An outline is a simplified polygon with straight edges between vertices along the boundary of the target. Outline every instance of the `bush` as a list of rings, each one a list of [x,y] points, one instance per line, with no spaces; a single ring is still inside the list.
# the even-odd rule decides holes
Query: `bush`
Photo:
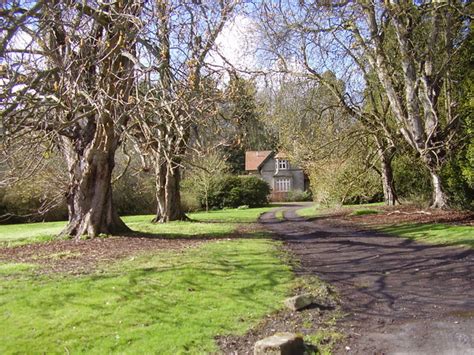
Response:
[[[285,199],[286,202],[295,202],[308,201],[312,201],[312,195],[310,191],[292,190],[293,191],[289,191]]]
[[[427,204],[431,198],[431,185],[429,172],[426,169],[421,162],[419,158],[410,154],[403,154],[395,157],[392,164],[394,173],[395,187],[399,198],[402,202],[407,201],[422,205]]]
[[[181,186],[181,192],[180,190],[181,198],[181,207],[185,213],[194,212],[201,210],[200,196],[194,189],[195,186],[191,180],[183,180]]]
[[[4,188],[0,189],[0,223],[19,223],[45,221],[54,221],[67,219],[68,213],[64,193],[66,186],[65,182],[60,177],[56,177],[53,173],[45,169],[27,180],[21,180]]]
[[[375,201],[381,196],[382,187],[380,181],[380,177],[371,169],[367,169],[366,166],[356,159],[344,161],[331,161],[324,164],[314,166],[308,171],[311,183],[311,190],[314,196],[314,200],[317,204],[329,206],[332,205],[340,205],[350,203],[363,203]]]
[[[453,207],[464,209],[474,210],[474,187],[462,172],[462,163],[460,160],[458,155],[447,162],[444,167],[442,172],[442,176],[445,182],[445,191],[449,197],[449,204]]]
[[[268,197],[270,194],[270,187],[267,182],[264,181],[259,178],[252,176],[248,176],[244,177],[240,177],[243,192],[242,197],[242,201],[237,205],[247,205],[250,207],[254,207],[263,206],[268,204]]]
[[[241,177],[227,175],[216,179],[211,182],[208,194],[208,200],[209,208],[222,208],[229,207],[236,208],[243,205],[247,205],[250,207],[256,207],[268,204],[268,196],[270,193],[270,186],[264,181],[256,177],[251,176]],[[201,193],[200,198],[201,206],[205,206],[205,198]]]
[[[113,184],[113,197],[115,206],[120,216],[131,215],[151,214],[156,212],[156,206],[155,189],[153,176],[143,173],[138,174],[128,170],[120,179]]]

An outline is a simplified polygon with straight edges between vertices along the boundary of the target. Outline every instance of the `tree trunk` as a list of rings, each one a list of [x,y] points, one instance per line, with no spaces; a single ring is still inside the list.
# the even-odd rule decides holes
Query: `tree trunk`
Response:
[[[389,206],[393,206],[399,203],[394,184],[393,172],[391,162],[384,162],[383,159],[381,165],[382,181],[384,197],[385,204]]]
[[[70,178],[70,182],[66,197],[69,215],[69,221],[67,226],[61,234],[73,236],[76,240],[84,235],[95,237],[102,233],[107,234],[116,234],[130,230],[120,218],[113,204],[111,179],[114,166],[114,155],[118,144],[116,141],[110,144],[102,144],[101,149],[95,147],[100,137],[96,135],[90,146],[83,151],[77,148],[77,142],[65,141],[64,150],[68,164]]]
[[[156,187],[157,209],[156,215],[153,221],[156,223],[164,223],[179,220],[186,220],[188,219],[181,206],[180,189],[180,182],[181,178],[178,164],[173,164],[165,161],[163,162],[157,163],[156,169]]]
[[[440,177],[439,173],[433,170],[430,172],[432,184],[433,191],[432,194],[432,203],[430,207],[433,208],[437,208],[444,209],[448,208],[448,200],[447,196],[443,190],[441,177]]]
[[[384,199],[385,204],[389,206],[393,206],[399,203],[395,188],[395,184],[393,175],[392,162],[394,156],[395,148],[389,149],[378,148],[378,151],[381,163],[381,176],[383,189]]]

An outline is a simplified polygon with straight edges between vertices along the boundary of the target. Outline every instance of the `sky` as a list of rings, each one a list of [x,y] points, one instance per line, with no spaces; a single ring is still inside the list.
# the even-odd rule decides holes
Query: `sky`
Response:
[[[226,24],[216,41],[216,47],[219,54],[214,52],[209,56],[208,61],[210,64],[218,66],[225,66],[226,61],[240,71],[250,71],[258,69],[258,63],[255,54],[257,47],[256,25],[252,19],[244,15],[238,14],[234,19]]]

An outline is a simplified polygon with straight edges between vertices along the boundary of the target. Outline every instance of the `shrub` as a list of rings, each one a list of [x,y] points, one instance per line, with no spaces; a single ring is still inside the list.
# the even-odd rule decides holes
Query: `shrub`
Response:
[[[268,183],[254,176],[247,176],[245,177],[240,177],[242,188],[242,201],[238,205],[247,205],[250,207],[254,207],[266,205],[268,202],[268,197],[270,193],[270,187]]]
[[[241,177],[226,175],[225,176],[216,178],[211,182],[208,194],[208,200],[209,208],[222,208],[229,207],[236,208],[243,205],[247,205],[250,207],[256,207],[266,205],[268,202],[268,196],[270,193],[270,187],[266,182],[256,177],[250,176]],[[205,207],[205,198],[201,193],[200,198],[201,206]]]
[[[336,161],[328,161],[323,164],[314,165],[308,170],[311,183],[311,189],[316,203],[327,206],[332,205],[339,205],[358,202],[364,203],[376,200],[381,196],[381,187],[380,178],[373,169],[368,169],[356,159],[344,161],[340,160]]]
[[[431,198],[431,183],[429,174],[417,156],[406,154],[396,156],[392,164],[394,173],[395,187],[399,198],[403,201],[410,201],[424,206]]]
[[[26,180],[21,180],[16,183],[1,189],[0,198],[0,216],[6,215],[5,218],[1,218],[1,223],[19,223],[43,221],[54,221],[67,219],[67,207],[65,203],[64,192],[65,188],[64,183],[60,178],[56,179],[50,172],[41,171],[41,173],[35,175],[32,179]],[[55,186],[54,190],[50,186]]]
[[[312,195],[310,191],[292,190],[293,191],[289,191],[285,199],[285,201],[290,202],[311,201],[312,201]]]
[[[201,204],[199,200],[199,194],[193,188],[194,186],[190,180],[184,180],[181,184],[181,207],[185,213],[199,211],[201,208]]]
[[[128,215],[150,214],[156,211],[155,189],[153,176],[145,173],[135,173],[131,170],[126,172],[119,180],[114,183],[113,188],[113,197],[115,206],[119,214],[123,216]]]

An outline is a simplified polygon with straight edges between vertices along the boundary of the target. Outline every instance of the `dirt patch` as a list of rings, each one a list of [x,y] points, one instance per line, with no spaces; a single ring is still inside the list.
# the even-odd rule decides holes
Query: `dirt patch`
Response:
[[[0,261],[5,262],[31,263],[41,266],[34,271],[39,274],[56,273],[86,274],[94,271],[101,265],[131,256],[169,250],[183,250],[200,246],[204,243],[241,238],[253,238],[255,233],[263,232],[265,230],[261,225],[254,223],[239,226],[233,233],[223,237],[205,237],[207,236],[164,238],[154,234],[138,234],[81,240],[58,240],[42,243],[35,243],[12,247],[0,247]]]
[[[62,240],[24,245],[15,247],[6,247],[0,248],[0,260],[4,262],[13,262],[30,263],[40,265],[36,272],[40,273],[52,273],[56,272],[78,274],[91,273],[101,264],[120,259],[137,254],[167,250],[180,250],[195,247],[212,239],[165,239],[161,238],[120,236],[121,237],[98,238],[77,241],[71,240]]]
[[[474,212],[453,210],[447,210],[425,209],[412,205],[402,205],[398,206],[384,206],[370,207],[370,209],[378,212],[377,214],[351,215],[353,213],[362,209],[352,208],[334,209],[321,217],[329,219],[335,223],[345,223],[349,222],[367,226],[379,226],[392,225],[406,223],[418,223],[422,224],[429,223],[439,223],[446,224],[474,226]]]

